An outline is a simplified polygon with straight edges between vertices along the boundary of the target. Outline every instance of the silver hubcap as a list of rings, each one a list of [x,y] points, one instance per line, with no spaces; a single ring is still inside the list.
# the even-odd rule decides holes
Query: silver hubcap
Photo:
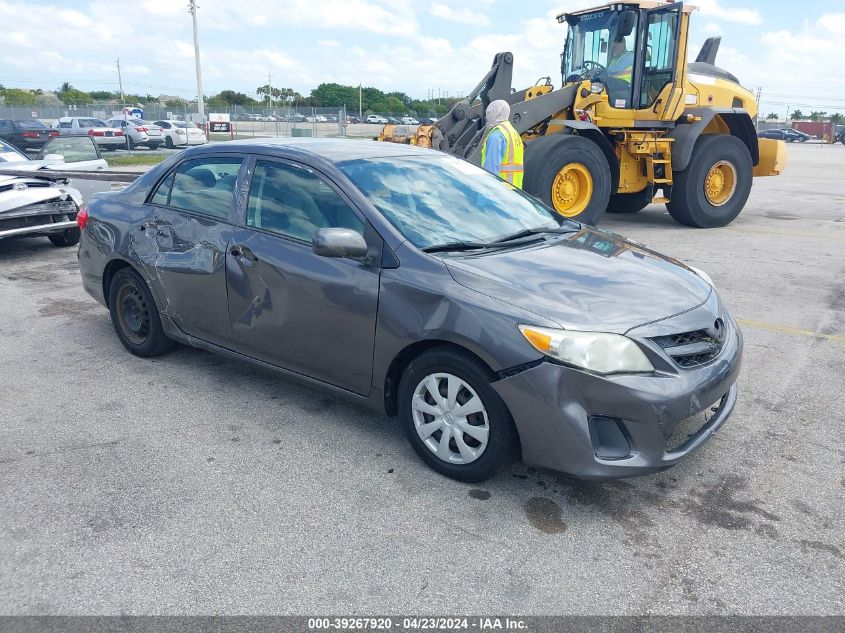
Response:
[[[424,377],[416,387],[411,405],[413,418],[417,433],[428,449],[444,462],[455,464],[468,464],[479,458],[486,448],[489,436],[489,422],[483,402],[470,385],[456,376],[446,373],[436,373]]]

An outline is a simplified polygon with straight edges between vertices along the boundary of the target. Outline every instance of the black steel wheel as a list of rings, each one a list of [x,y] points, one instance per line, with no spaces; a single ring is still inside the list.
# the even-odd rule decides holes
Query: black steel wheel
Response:
[[[59,247],[64,247],[76,245],[80,241],[81,233],[80,228],[69,228],[57,233],[48,234],[48,238],[53,245]]]
[[[132,354],[143,357],[156,356],[168,351],[174,343],[164,334],[156,304],[148,287],[139,274],[134,269],[126,267],[118,271],[109,284],[109,308],[114,329],[121,342]]]

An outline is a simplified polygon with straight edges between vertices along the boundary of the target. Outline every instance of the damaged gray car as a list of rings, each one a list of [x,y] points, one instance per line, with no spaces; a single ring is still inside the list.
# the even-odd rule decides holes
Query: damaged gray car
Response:
[[[177,341],[315,383],[397,417],[413,449],[432,469],[461,481],[481,481],[519,455],[528,464],[563,471],[584,478],[614,478],[661,471],[701,448],[726,421],[736,404],[743,336],[706,274],[613,234],[566,220],[536,200],[481,169],[443,153],[413,147],[360,141],[285,139],[235,142],[191,148],[172,156],[120,192],[96,194],[81,217],[79,260],[84,289],[109,309],[116,334],[128,351],[141,357],[165,353]]]
[[[52,174],[56,170],[91,171],[108,170],[107,162],[101,158],[94,142],[88,137],[71,138],[65,137],[56,137],[47,142],[34,160],[7,143],[0,141],[0,239],[25,236],[46,236],[55,246],[70,246],[78,243],[80,235],[76,219],[84,198],[91,193],[105,189],[109,185],[92,181],[72,181]],[[4,174],[2,170],[14,170],[16,175]]]

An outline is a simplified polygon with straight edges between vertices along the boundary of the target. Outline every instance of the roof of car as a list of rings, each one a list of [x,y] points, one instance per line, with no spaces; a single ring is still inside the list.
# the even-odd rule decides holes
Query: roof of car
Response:
[[[305,138],[277,138],[259,140],[247,139],[227,142],[223,144],[209,144],[192,151],[218,151],[224,148],[237,148],[237,151],[252,151],[263,152],[274,149],[282,149],[289,154],[308,154],[320,157],[334,163],[363,159],[405,156],[431,156],[432,150],[421,148],[415,146],[369,140],[355,140],[328,138],[323,139]]]

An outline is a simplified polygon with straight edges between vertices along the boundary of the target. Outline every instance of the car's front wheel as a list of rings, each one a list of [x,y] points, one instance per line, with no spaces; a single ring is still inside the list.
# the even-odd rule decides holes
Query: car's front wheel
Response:
[[[132,354],[143,357],[156,356],[164,353],[172,347],[173,342],[165,336],[162,326],[157,306],[147,285],[136,271],[130,268],[122,268],[114,276],[109,285],[109,307],[112,323],[118,337],[122,343]]]
[[[418,455],[434,470],[451,478],[466,482],[478,482],[488,479],[512,460],[518,439],[509,411],[490,383],[489,370],[469,354],[449,348],[435,348],[419,356],[408,365],[400,381],[398,397],[399,414],[407,438]]]

